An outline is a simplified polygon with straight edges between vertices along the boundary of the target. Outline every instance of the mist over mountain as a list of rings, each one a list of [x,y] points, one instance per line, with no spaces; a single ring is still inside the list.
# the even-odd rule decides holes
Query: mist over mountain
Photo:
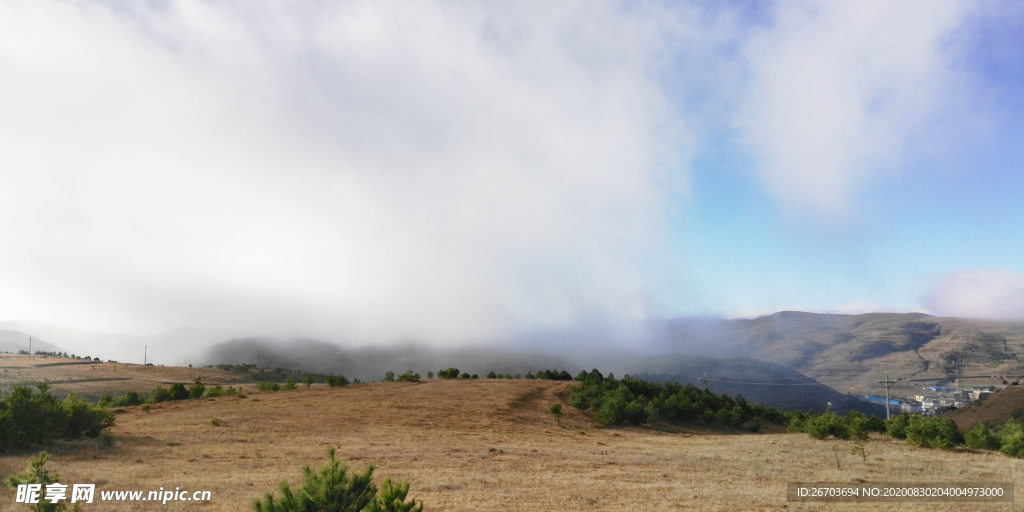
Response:
[[[29,350],[30,345],[29,340],[30,335],[22,332],[10,330],[0,330],[0,352],[5,352],[16,353],[23,350]],[[59,347],[38,339],[32,339],[31,348],[32,352],[39,351],[58,351]]]
[[[228,341],[212,347],[206,355],[205,364],[258,364],[262,367],[290,369],[321,373],[338,373],[365,381],[381,380],[386,372],[402,373],[410,369],[425,376],[428,371],[436,372],[451,367],[483,376],[489,371],[524,375],[528,372],[555,368],[568,370],[574,374],[584,367],[556,354],[522,353],[493,348],[438,349],[423,345],[410,344],[386,347],[367,347],[347,349],[326,342],[308,339],[278,340],[259,338],[247,338]]]
[[[881,393],[878,382],[887,373],[899,382],[893,389],[905,395],[926,385],[951,383],[960,375],[968,385],[987,383],[994,378],[1024,374],[1024,323],[936,317],[920,313],[823,314],[787,311],[752,319],[683,318],[644,322],[631,330],[591,328],[536,331],[505,340],[483,340],[473,346],[447,347],[421,342],[361,346],[327,339],[265,336],[229,337],[211,330],[181,329],[144,337],[95,333],[35,322],[0,322],[0,350],[17,351],[30,334],[37,340],[36,350],[53,350],[141,364],[145,353],[149,363],[182,365],[251,364],[312,372],[339,373],[366,381],[380,380],[386,371],[421,373],[452,367],[483,376],[489,371],[523,375],[543,369],[564,369],[573,374],[595,368],[605,373],[644,375],[661,380],[693,382],[707,372],[715,381],[715,392],[741,393],[756,401],[807,404],[809,389],[822,384],[839,393],[811,392],[813,404],[841,401],[840,396]],[[750,383],[771,383],[776,391],[746,385]]]
[[[708,388],[717,393],[740,394],[752,401],[784,409],[823,410],[830,405],[838,411],[856,409],[871,414],[885,414],[883,409],[838,392],[796,371],[778,364],[747,358],[720,358],[680,354],[648,357],[628,352],[579,354],[573,358],[549,352],[527,352],[496,348],[439,349],[415,344],[386,347],[369,347],[346,349],[332,344],[310,339],[278,340],[259,338],[245,338],[217,344],[208,351],[205,364],[257,364],[261,367],[290,369],[321,373],[338,373],[365,381],[380,380],[388,370],[399,374],[410,370],[425,375],[451,366],[483,378],[488,372],[521,376],[544,369],[568,370],[573,376],[583,369],[598,368],[605,374],[630,375],[647,380],[702,385],[701,378],[709,378]]]
[[[752,319],[680,318],[646,324],[643,337],[631,344],[589,339],[586,333],[537,334],[523,345],[495,344],[463,349],[440,349],[421,344],[386,348],[340,349],[326,342],[253,340],[217,345],[208,353],[207,362],[255,362],[258,349],[285,366],[366,372],[367,378],[379,378],[384,371],[429,370],[460,364],[472,372],[491,371],[518,373],[556,366],[573,372],[596,367],[606,372],[663,375],[682,375],[692,381],[698,372],[715,372],[710,362],[715,359],[744,357],[784,367],[843,393],[868,394],[879,392],[878,380],[888,373],[907,391],[927,385],[952,382],[958,375],[967,379],[1024,373],[1024,324],[967,319],[936,317],[920,313],[873,313],[857,315],[827,314],[787,311]],[[733,365],[722,377],[743,379],[742,365]],[[769,377],[776,370],[762,369],[758,375]],[[704,368],[694,369],[694,361],[704,361]],[[676,368],[665,367],[667,361],[674,361]]]

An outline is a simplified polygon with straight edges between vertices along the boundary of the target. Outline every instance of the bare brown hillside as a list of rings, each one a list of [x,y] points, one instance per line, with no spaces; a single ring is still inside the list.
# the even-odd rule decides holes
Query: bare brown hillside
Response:
[[[798,371],[842,393],[865,394],[878,393],[881,388],[877,383],[886,373],[900,381],[893,389],[897,396],[912,396],[925,386],[952,382],[958,376],[964,377],[966,386],[1000,385],[1003,376],[1024,375],[1024,324],[953,318],[941,318],[918,313],[876,313],[857,315],[820,314],[795,311],[785,311],[750,320],[730,320],[716,331],[721,344],[743,352],[747,356],[780,364]]]
[[[320,464],[328,447],[337,447],[338,456],[358,470],[371,461],[379,465],[376,475],[412,481],[411,495],[423,501],[429,511],[571,510],[576,511],[727,510],[868,510],[855,505],[799,504],[784,501],[787,481],[1005,481],[1024,482],[1024,461],[966,450],[947,452],[914,448],[880,437],[869,444],[867,461],[849,454],[849,441],[816,441],[803,434],[728,434],[704,431],[639,428],[601,428],[568,406],[560,425],[546,410],[551,403],[565,402],[569,383],[519,380],[430,380],[419,383],[364,384],[332,389],[317,384],[311,389],[156,404],[149,413],[136,406],[119,410],[113,432],[118,441],[112,450],[99,449],[94,441],[58,442],[45,448],[55,455],[50,464],[69,483],[97,483],[99,490],[154,490],[162,487],[212,491],[210,503],[173,502],[158,506],[148,503],[97,503],[85,510],[247,510],[251,500],[272,489],[283,478],[297,483],[304,463]],[[977,504],[873,503],[870,510],[979,510]],[[22,469],[29,453],[0,456],[0,475]],[[0,503],[0,510],[17,510],[9,493]],[[1012,510],[1006,505],[987,510]]]
[[[61,357],[37,356],[30,358],[26,355],[0,354],[0,389],[9,390],[12,385],[19,384],[33,385],[37,382],[47,381],[55,394],[62,396],[73,391],[83,398],[94,400],[100,395],[107,392],[120,393],[130,390],[148,392],[157,386],[165,386],[177,382],[189,384],[198,376],[207,384],[227,384],[236,382],[239,375],[213,368],[194,368],[171,366],[149,366],[137,364],[111,363],[95,363]]]
[[[946,413],[944,416],[953,419],[961,430],[967,430],[980,423],[986,422],[996,425],[1000,425],[1015,415],[1019,418],[1024,416],[1024,390],[1019,386],[1009,387],[991,395],[982,402],[973,404],[967,407]]]

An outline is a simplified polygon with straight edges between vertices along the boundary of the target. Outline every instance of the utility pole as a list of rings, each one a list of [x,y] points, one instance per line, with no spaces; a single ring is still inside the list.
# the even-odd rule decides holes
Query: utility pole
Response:
[[[30,359],[32,359],[33,358],[32,353],[33,355],[32,348],[32,338],[30,335],[29,340],[29,351]]]
[[[876,381],[885,386],[886,392],[886,419],[889,420],[890,418],[890,386],[898,381],[893,381],[889,379],[887,372],[885,374],[885,380]]]
[[[961,366],[962,360],[958,359],[954,359],[953,362],[954,365],[953,370],[957,377],[958,395],[962,400],[964,397],[963,393],[962,378],[962,368]]]
[[[147,363],[148,361],[148,346],[144,346],[144,367]]]
[[[705,392],[707,391],[707,387],[708,381],[709,383],[711,379],[707,377],[705,372],[705,374],[699,379],[698,379],[702,384]]]

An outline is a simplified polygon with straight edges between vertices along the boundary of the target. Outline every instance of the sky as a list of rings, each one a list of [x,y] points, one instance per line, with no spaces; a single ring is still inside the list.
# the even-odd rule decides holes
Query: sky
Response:
[[[849,313],[892,311],[1024,321],[1024,8],[1018,2],[885,1],[837,2],[480,1],[320,2],[11,0],[0,6],[0,321],[32,320],[103,332],[148,335],[184,328],[217,330],[234,336],[299,335],[364,344],[412,340],[441,345],[468,344],[546,330],[581,329],[624,334],[645,321],[685,316],[753,317],[783,310]]]

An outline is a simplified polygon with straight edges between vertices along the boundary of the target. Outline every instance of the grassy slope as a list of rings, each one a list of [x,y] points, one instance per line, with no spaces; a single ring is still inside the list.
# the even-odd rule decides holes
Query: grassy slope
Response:
[[[166,386],[176,382],[191,384],[197,376],[209,385],[232,383],[240,375],[212,368],[168,367],[118,363],[87,363],[83,361],[64,358],[36,356],[32,358],[22,355],[0,354],[0,388],[8,391],[13,384],[30,384],[40,381],[48,381],[54,394],[61,396],[74,392],[86,399],[94,400],[100,395],[106,392],[122,393],[129,390],[148,392],[157,386]]]
[[[786,504],[786,481],[1012,481],[1023,482],[1024,461],[966,451],[944,452],[912,448],[880,437],[870,444],[867,462],[848,454],[850,442],[812,440],[801,434],[730,435],[726,433],[642,428],[600,429],[584,415],[567,407],[561,426],[545,411],[552,402],[565,402],[569,383],[512,380],[434,381],[419,383],[364,384],[334,390],[316,385],[313,389],[158,404],[148,414],[135,407],[122,409],[112,430],[119,442],[113,450],[100,450],[90,441],[56,443],[46,448],[55,454],[50,465],[69,483],[96,482],[100,490],[174,488],[213,491],[213,503],[201,506],[178,501],[156,510],[246,511],[250,500],[275,487],[280,478],[298,482],[303,462],[320,463],[328,446],[338,446],[338,455],[357,469],[372,461],[379,465],[377,476],[412,480],[412,495],[426,502],[427,510],[472,511],[501,510],[591,510],[640,511],[685,509],[708,510],[850,510],[857,505]],[[977,504],[877,504],[871,510],[977,510]],[[0,457],[0,474],[8,474],[23,467],[28,453]],[[155,510],[145,503],[100,503],[88,510]],[[11,499],[0,500],[0,510],[16,510]],[[833,465],[836,451],[841,459],[841,469]],[[221,426],[210,425],[213,417],[221,419]]]
[[[990,422],[996,425],[1000,425],[1010,418],[1012,414],[1024,412],[1024,388],[1018,386],[1004,389],[990,396],[980,404],[976,404],[947,413],[943,416],[953,419],[961,430],[967,430],[979,423]]]

